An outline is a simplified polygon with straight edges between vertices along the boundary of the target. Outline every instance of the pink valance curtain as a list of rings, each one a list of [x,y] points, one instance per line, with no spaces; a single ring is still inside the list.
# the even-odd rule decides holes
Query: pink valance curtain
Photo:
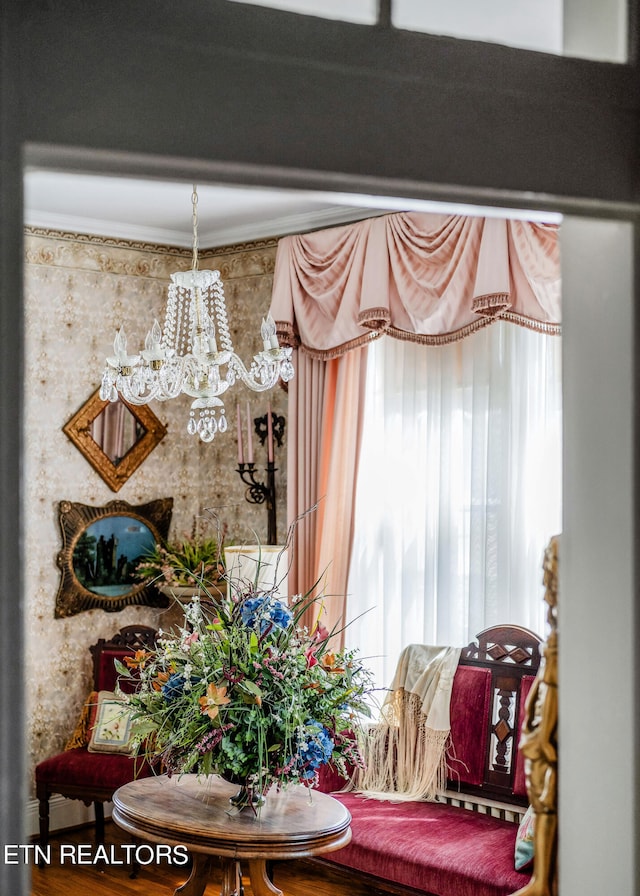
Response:
[[[504,319],[548,333],[560,333],[560,287],[558,229],[555,225],[446,215],[401,213],[304,235],[285,237],[278,243],[271,310],[281,342],[294,346],[296,375],[289,388],[288,522],[303,517],[295,533],[289,583],[294,592],[306,593],[320,577],[329,596],[322,621],[327,627],[346,622],[346,596],[353,529],[356,476],[359,456],[367,343],[382,334],[426,344],[453,342],[496,320]],[[312,628],[316,619],[304,620]],[[318,511],[306,514],[317,503]]]
[[[551,333],[560,333],[560,283],[558,229],[556,225],[488,218],[412,213],[398,213],[304,235],[284,237],[278,244],[271,310],[282,342],[299,347],[312,356],[327,360],[383,334],[433,345],[454,341],[499,318]]]

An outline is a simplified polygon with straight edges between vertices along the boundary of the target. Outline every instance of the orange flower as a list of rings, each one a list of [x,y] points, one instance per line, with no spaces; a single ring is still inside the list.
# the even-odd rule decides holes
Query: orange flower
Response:
[[[124,657],[124,662],[129,669],[138,668],[143,669],[149,653],[143,649],[138,649],[132,658],[128,656]]]
[[[328,672],[340,673],[344,673],[344,668],[338,667],[336,665],[336,658],[335,653],[326,653],[322,658],[321,662],[323,669]]]
[[[212,683],[208,685],[207,694],[199,699],[202,714],[207,714],[211,719],[215,719],[219,712],[219,707],[230,703],[230,698],[226,696],[227,688],[226,686],[219,687]]]
[[[159,691],[161,690],[163,685],[167,682],[170,676],[168,672],[158,672],[155,678],[152,683],[154,690]]]

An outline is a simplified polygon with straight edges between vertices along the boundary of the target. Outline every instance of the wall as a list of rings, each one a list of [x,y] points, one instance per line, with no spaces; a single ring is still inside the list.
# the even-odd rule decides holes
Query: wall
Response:
[[[123,324],[132,347],[141,342],[155,315],[161,321],[169,273],[191,266],[191,250],[31,229],[25,235],[25,322],[26,326],[24,456],[26,651],[28,780],[33,781],[33,765],[62,748],[90,688],[90,644],[129,623],[166,624],[166,616],[151,608],[131,607],[113,614],[96,608],[66,619],[54,619],[55,598],[60,576],[55,557],[61,545],[57,503],[63,499],[99,506],[117,497],[134,505],[167,495],[175,498],[171,536],[186,533],[203,508],[216,508],[237,540],[254,542],[253,529],[266,543],[266,509],[248,504],[237,472],[235,426],[206,446],[185,431],[190,406],[187,398],[152,405],[154,411],[169,428],[166,437],[117,494],[112,492],[62,431],[62,427],[98,385],[116,328]],[[201,268],[217,267],[223,276],[235,349],[246,363],[260,347],[259,324],[269,305],[276,243],[275,239],[201,252]],[[250,398],[254,417],[266,412],[267,395],[255,395],[243,386],[235,388],[226,403],[228,418],[234,424],[236,400]],[[277,450],[280,457],[278,514],[280,538],[284,538],[286,521],[285,447]],[[278,387],[270,395],[275,412],[285,413],[287,396]],[[261,464],[261,449],[255,445],[256,461]]]

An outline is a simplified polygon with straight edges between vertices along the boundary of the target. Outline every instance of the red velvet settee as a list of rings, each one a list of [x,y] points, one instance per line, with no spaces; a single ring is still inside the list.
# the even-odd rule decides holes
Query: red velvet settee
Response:
[[[527,806],[523,761],[516,747],[524,714],[525,702],[540,662],[540,640],[534,633],[519,627],[503,626],[484,630],[461,654],[451,694],[451,741],[450,778],[445,802],[395,802],[367,799],[355,793],[334,792],[345,783],[335,774],[325,773],[319,787],[339,799],[352,814],[352,841],[347,847],[312,862],[340,871],[340,877],[352,875],[367,884],[369,893],[424,894],[431,896],[508,896],[529,883],[530,873],[515,870],[514,855],[518,823]]]

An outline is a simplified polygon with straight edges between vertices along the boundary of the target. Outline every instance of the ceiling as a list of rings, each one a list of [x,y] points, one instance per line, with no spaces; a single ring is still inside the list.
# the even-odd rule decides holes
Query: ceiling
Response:
[[[25,172],[25,222],[26,226],[190,248],[193,238],[192,211],[192,185],[186,182],[30,169]],[[408,210],[455,214],[504,216],[559,222],[558,214],[503,209],[358,194],[206,184],[198,186],[198,241],[202,249],[319,229],[390,212]]]
[[[177,246],[192,246],[192,185],[185,182],[57,172],[45,170],[28,170],[25,175],[25,225]],[[382,209],[379,198],[307,191],[220,185],[198,185],[198,238],[201,249],[321,228],[399,209],[388,199]]]

